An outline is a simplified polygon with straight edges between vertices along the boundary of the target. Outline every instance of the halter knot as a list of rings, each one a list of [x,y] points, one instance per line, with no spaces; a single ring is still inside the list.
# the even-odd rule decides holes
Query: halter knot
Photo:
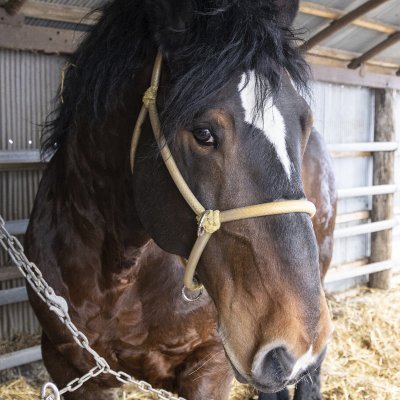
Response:
[[[158,86],[152,85],[146,90],[146,91],[143,97],[143,103],[147,109],[151,104],[155,104],[157,96]]]
[[[210,234],[212,234],[220,229],[221,225],[220,216],[220,211],[218,210],[206,210],[202,215],[197,217],[198,227],[198,236],[201,236],[204,232]]]

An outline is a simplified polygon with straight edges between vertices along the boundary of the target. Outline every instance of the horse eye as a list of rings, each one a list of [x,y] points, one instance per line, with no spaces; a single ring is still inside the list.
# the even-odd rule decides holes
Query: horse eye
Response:
[[[215,144],[215,140],[213,135],[211,131],[209,129],[205,128],[198,128],[193,130],[193,134],[195,138],[201,145],[212,146]]]

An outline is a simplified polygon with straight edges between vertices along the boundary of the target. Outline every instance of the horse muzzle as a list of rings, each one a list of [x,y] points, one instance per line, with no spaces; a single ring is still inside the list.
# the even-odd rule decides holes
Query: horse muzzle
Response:
[[[251,376],[246,376],[239,372],[227,354],[226,355],[234,373],[235,377],[240,383],[253,385],[258,391],[265,393],[275,393],[281,391],[289,385],[294,385],[307,376],[307,374],[316,370],[321,365],[326,353],[326,348],[318,355],[313,355],[311,347],[306,354],[296,360],[284,347],[280,346],[265,352],[262,351],[256,354],[252,365]]]

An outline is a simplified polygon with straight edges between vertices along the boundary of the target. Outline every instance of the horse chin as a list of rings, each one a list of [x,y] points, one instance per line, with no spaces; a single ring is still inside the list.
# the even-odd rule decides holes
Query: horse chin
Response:
[[[236,380],[240,383],[245,384],[249,384],[249,382],[236,368],[228,355],[226,349],[224,349],[225,353],[225,355],[232,369]]]
[[[231,360],[225,349],[225,355],[233,371],[235,379],[240,383],[243,384],[251,385],[252,386],[257,390],[264,393],[275,393],[280,391],[284,389],[287,385],[277,386],[271,387],[262,385],[255,382],[250,379],[244,377],[237,369]]]
[[[279,386],[274,386],[272,387],[259,384],[251,380],[249,380],[243,377],[237,370],[229,359],[228,357],[229,362],[234,373],[235,378],[239,383],[244,384],[250,385],[260,392],[265,393],[275,393],[280,391],[284,389],[287,385],[288,384],[286,384]]]
[[[241,375],[232,364],[231,362],[230,362],[232,370],[233,370],[235,378],[239,383],[253,386],[257,391],[264,393],[275,393],[280,391],[286,388],[287,385],[292,383],[285,384],[280,386],[276,386],[272,387],[259,384],[250,380],[248,380]],[[297,383],[297,381],[293,383],[293,384]]]

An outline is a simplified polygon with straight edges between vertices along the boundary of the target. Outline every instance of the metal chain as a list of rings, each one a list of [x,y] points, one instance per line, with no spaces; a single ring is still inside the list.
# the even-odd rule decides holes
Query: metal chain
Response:
[[[122,371],[117,372],[111,369],[107,361],[96,352],[90,345],[87,336],[79,330],[72,321],[69,315],[67,302],[63,297],[56,295],[54,291],[47,283],[44,279],[41,272],[36,265],[28,260],[24,252],[23,247],[16,237],[9,234],[5,227],[5,220],[0,216],[0,242],[29,284],[35,292],[48,306],[51,311],[55,313],[60,320],[67,328],[71,333],[76,343],[82,348],[91,354],[96,364],[97,365],[84,375],[69,382],[64,388],[60,390],[53,384],[49,383],[43,386],[41,394],[41,400],[58,400],[63,393],[76,391],[79,388],[87,381],[103,373],[113,375],[116,379],[122,383],[134,384],[141,391],[154,394],[160,399],[165,400],[186,400],[181,397],[177,397],[170,393],[162,389],[155,389],[148,383],[134,378],[128,374]]]

